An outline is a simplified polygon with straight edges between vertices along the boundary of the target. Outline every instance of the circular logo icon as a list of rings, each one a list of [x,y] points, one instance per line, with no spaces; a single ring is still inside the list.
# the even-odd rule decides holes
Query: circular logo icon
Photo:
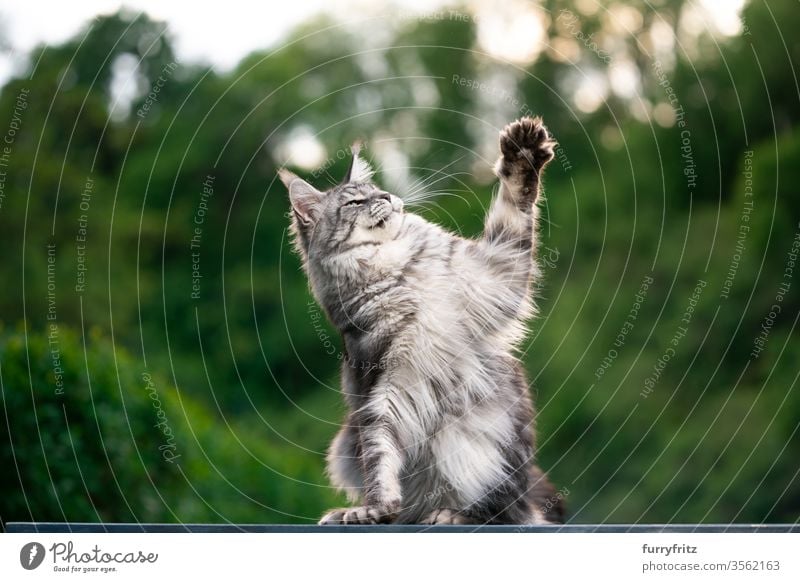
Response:
[[[37,542],[30,542],[23,546],[20,552],[20,562],[23,568],[27,570],[32,570],[41,565],[45,557],[45,549],[43,545]]]

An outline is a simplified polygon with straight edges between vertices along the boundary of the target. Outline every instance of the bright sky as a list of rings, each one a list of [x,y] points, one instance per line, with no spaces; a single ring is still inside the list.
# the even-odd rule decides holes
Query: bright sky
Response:
[[[163,0],[83,0],[72,2],[53,0],[26,0],[6,3],[0,8],[2,35],[15,50],[25,53],[39,43],[57,44],[71,37],[89,20],[97,14],[116,12],[123,5],[135,11],[144,11],[155,19],[167,21],[175,39],[176,49],[180,60],[200,60],[209,62],[223,69],[230,69],[244,56],[256,49],[265,47],[280,39],[289,29],[315,14],[324,12],[346,17],[358,14],[360,7],[374,15],[376,3],[364,0],[267,0],[262,2],[238,0],[182,2]],[[443,4],[447,0],[403,0],[403,7],[415,11],[429,10]],[[7,57],[0,67],[0,81],[6,80],[9,73]]]
[[[276,42],[291,28],[316,13],[325,12],[343,19],[358,20],[364,16],[392,13],[433,13],[451,4],[452,0],[268,0],[262,2],[241,0],[179,2],[164,0],[125,0],[124,5],[134,10],[143,10],[155,18],[167,21],[173,34],[179,59],[208,62],[222,69],[229,69],[248,53]],[[1,38],[19,52],[25,53],[39,43],[57,44],[71,37],[96,14],[113,13],[124,4],[119,0],[82,0],[71,2],[60,0],[19,0],[0,7]],[[542,15],[530,0],[466,0],[478,17],[480,40],[486,50],[501,58],[521,57],[525,60],[534,57],[541,48],[541,29],[535,20]],[[693,4],[706,18],[695,18],[691,20],[713,23],[722,34],[735,34],[741,25],[737,16],[745,0],[696,0]],[[14,59],[0,54],[0,84],[11,75]],[[601,4],[596,0],[582,0],[581,4],[597,10]]]
[[[448,18],[452,4],[467,5],[476,23],[480,48],[501,61],[532,62],[543,49],[548,15],[531,0],[266,0],[261,2],[250,0],[198,0],[191,2],[160,0],[17,0],[0,7],[0,40],[4,46],[0,54],[0,86],[25,62],[25,54],[39,43],[58,44],[72,37],[95,15],[114,13],[123,6],[133,11],[144,11],[153,18],[167,22],[179,61],[208,63],[223,71],[231,69],[247,54],[279,42],[292,28],[318,13],[327,13],[342,21],[356,23],[375,17],[385,18],[386,27],[378,26],[376,20],[365,26],[366,34],[386,32],[405,17]],[[624,55],[615,55],[615,66],[607,77],[600,71],[588,71],[573,92],[573,99],[578,109],[589,113],[601,106],[609,90],[630,98],[639,88],[633,63],[626,63]],[[681,34],[695,36],[710,28],[720,35],[736,35],[743,27],[739,15],[745,0],[690,0],[681,21]],[[635,28],[642,18],[636,9],[621,3],[609,3],[604,0],[577,0],[574,9],[587,15],[603,10],[613,27],[622,27],[621,32]],[[303,168],[313,168],[321,164],[326,154],[315,137],[310,134],[291,139],[284,156]],[[130,98],[132,67],[130,74],[122,75],[114,102],[124,111]],[[652,29],[656,37],[667,35],[658,42],[668,54],[674,50],[672,28],[666,25]],[[667,126],[673,122],[672,118],[662,120]]]

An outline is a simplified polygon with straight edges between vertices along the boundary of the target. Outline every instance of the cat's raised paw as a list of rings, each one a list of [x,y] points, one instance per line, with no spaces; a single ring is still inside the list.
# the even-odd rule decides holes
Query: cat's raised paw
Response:
[[[500,133],[500,142],[501,158],[498,164],[498,173],[503,177],[508,177],[516,173],[526,173],[533,169],[538,173],[554,156],[554,148],[556,144],[539,117],[524,117],[507,125]]]
[[[475,522],[457,511],[453,509],[444,508],[435,510],[422,520],[422,525],[464,525],[473,523]]]
[[[396,518],[396,513],[385,507],[372,505],[367,505],[358,507],[333,509],[325,514],[319,521],[319,525],[363,525],[391,523]]]

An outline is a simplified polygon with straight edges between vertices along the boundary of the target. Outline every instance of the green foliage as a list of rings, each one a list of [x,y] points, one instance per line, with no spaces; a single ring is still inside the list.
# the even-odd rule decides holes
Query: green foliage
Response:
[[[123,356],[117,362],[109,342],[93,340],[85,351],[81,338],[69,330],[57,327],[46,331],[4,333],[0,349],[2,368],[4,417],[6,421],[2,449],[4,503],[3,514],[6,519],[27,516],[60,521],[75,517],[88,520],[149,520],[162,515],[155,490],[148,481],[152,480],[166,488],[175,487],[177,474],[168,464],[160,461],[160,433],[155,427],[156,414],[134,366]]]
[[[0,476],[4,520],[83,521],[181,521],[224,520],[236,522],[304,521],[313,518],[335,499],[322,479],[322,451],[334,427],[300,418],[289,423],[266,412],[261,418],[229,418],[192,402],[158,376],[153,376],[95,330],[86,340],[68,328],[61,326],[42,331],[5,331],[0,338],[0,363],[4,425],[0,461],[6,469]],[[304,436],[303,445],[318,447],[297,454],[297,439]]]

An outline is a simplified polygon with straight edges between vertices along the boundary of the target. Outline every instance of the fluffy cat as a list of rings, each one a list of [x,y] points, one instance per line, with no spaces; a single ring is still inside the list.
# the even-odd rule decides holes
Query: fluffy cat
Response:
[[[474,241],[462,238],[404,210],[402,200],[373,184],[371,168],[355,152],[350,170],[341,184],[323,193],[285,169],[279,173],[290,194],[295,247],[302,258],[312,292],[342,337],[345,354],[340,384],[348,410],[347,418],[328,450],[328,473],[333,484],[346,492],[354,507],[332,510],[322,517],[320,524],[416,523],[429,524],[520,524],[563,522],[562,498],[534,462],[534,411],[525,375],[514,353],[526,331],[525,321],[532,315],[531,280],[538,273],[535,264],[537,201],[542,170],[552,158],[554,143],[539,118],[523,118],[506,126],[500,134],[500,157],[494,169],[501,183],[487,216],[482,236]]]

